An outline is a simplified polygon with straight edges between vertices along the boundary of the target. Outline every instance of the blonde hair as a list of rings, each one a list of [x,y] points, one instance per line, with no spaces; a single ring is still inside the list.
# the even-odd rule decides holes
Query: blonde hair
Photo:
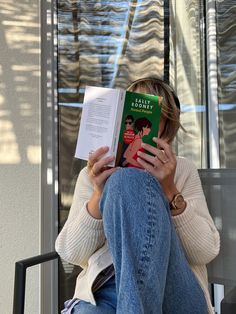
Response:
[[[165,125],[160,137],[166,140],[170,143],[172,142],[181,126],[180,121],[180,103],[176,94],[172,88],[166,83],[162,80],[158,78],[142,78],[131,83],[127,90],[130,91],[150,94],[159,96],[163,97],[162,104],[162,109],[161,118],[165,120]]]

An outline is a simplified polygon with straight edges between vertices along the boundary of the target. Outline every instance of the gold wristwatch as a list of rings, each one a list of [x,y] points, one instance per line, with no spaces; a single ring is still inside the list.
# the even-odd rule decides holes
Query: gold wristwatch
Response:
[[[181,210],[185,209],[186,203],[182,194],[181,193],[177,193],[174,197],[172,201],[170,203],[170,209],[173,210],[178,210],[182,209]]]

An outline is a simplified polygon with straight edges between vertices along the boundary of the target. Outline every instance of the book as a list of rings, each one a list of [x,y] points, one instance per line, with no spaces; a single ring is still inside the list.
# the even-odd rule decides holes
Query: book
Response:
[[[157,137],[159,127],[161,111],[161,105],[162,97],[146,94],[132,92],[121,89],[116,89],[90,86],[86,86],[85,90],[83,106],[79,131],[76,146],[75,157],[84,160],[88,160],[90,154],[102,146],[109,146],[109,151],[105,156],[116,156],[116,160],[109,166],[119,165],[125,167],[134,167],[141,168],[141,165],[136,161],[137,157],[137,150],[145,151],[141,147],[141,143],[144,142],[156,147],[156,143],[152,141],[153,136]]]

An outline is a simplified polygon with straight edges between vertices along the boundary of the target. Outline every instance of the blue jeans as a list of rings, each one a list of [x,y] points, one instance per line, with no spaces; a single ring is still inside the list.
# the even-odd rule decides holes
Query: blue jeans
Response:
[[[135,314],[207,314],[207,306],[203,292],[187,262],[173,224],[169,209],[169,205],[157,180],[145,171],[131,168],[124,168],[114,173],[108,180],[105,186],[100,206],[104,224],[105,233],[112,256],[115,270],[115,283],[113,278],[95,294],[97,307],[82,301],[75,307],[73,314],[96,314],[100,313]]]
[[[101,288],[94,293],[94,295],[96,302],[96,306],[84,301],[79,301],[79,303],[75,305],[75,306],[72,311],[71,314],[115,314],[116,312],[117,297],[116,293],[116,289],[115,276],[114,276],[106,282]]]

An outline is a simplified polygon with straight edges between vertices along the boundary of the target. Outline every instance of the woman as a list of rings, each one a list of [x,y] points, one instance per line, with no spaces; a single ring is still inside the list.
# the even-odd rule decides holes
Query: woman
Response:
[[[138,155],[138,151],[145,151],[145,149],[141,146],[143,142],[142,138],[150,133],[152,124],[147,118],[143,117],[144,118],[138,118],[135,122],[135,129],[139,131],[138,132],[135,136],[133,142],[129,144],[129,145],[124,153],[124,157],[126,160],[127,166],[129,167],[144,168],[137,161]]]
[[[219,235],[209,214],[197,170],[191,162],[184,158],[176,157],[170,146],[180,126],[179,118],[180,110],[178,98],[169,86],[159,79],[140,79],[132,84],[128,90],[162,96],[163,100],[162,114],[158,137],[152,140],[157,143],[157,149],[142,142],[142,147],[153,155],[139,151],[137,161],[145,170],[130,168],[108,168],[107,165],[114,159],[113,155],[104,159],[103,155],[108,151],[108,147],[101,147],[90,156],[87,167],[81,171],[76,184],[73,202],[67,221],[56,241],[56,249],[63,259],[76,265],[80,265],[83,269],[77,280],[74,297],[67,305],[64,313],[81,314],[96,313],[141,314],[197,314],[214,313],[209,296],[206,264],[213,260],[219,251]]]

